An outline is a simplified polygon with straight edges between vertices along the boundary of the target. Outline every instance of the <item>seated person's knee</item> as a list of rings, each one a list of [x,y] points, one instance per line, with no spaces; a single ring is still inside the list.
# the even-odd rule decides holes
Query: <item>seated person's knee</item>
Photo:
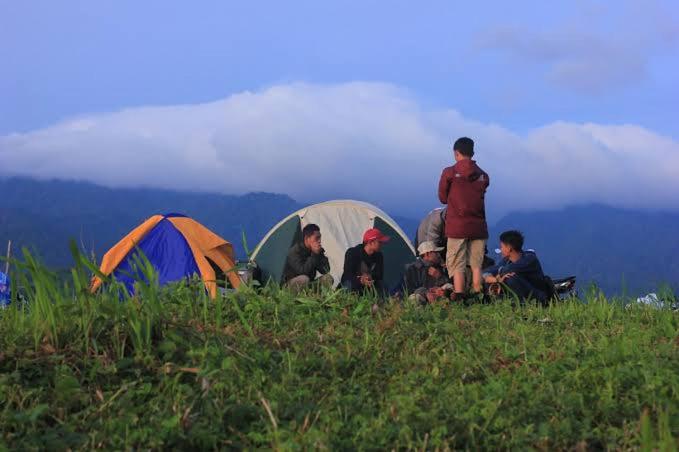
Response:
[[[289,280],[287,284],[288,287],[300,287],[308,285],[310,283],[310,279],[308,276],[304,275],[299,275]]]

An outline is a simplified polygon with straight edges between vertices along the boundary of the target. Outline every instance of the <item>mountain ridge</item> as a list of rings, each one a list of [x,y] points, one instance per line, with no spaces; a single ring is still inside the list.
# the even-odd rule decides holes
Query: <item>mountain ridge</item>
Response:
[[[304,206],[287,195],[262,192],[235,195],[142,188],[107,188],[86,182],[57,180],[41,181],[25,178],[0,178],[0,244],[11,238],[17,250],[24,246],[37,250],[39,255],[49,266],[65,267],[71,263],[68,241],[73,238],[87,254],[97,258],[143,220],[157,213],[181,212],[193,217],[231,242],[239,259],[246,258],[243,235],[251,252],[270,228],[283,218]],[[586,204],[550,210],[510,213],[490,227],[489,250],[495,249],[500,232],[509,229],[519,229],[526,235],[526,246],[537,250],[546,272],[556,278],[573,274],[579,277],[580,287],[594,281],[608,293],[651,291],[664,282],[676,288],[679,274],[679,239],[674,231],[679,225],[679,212],[647,211],[615,208],[599,204]],[[420,220],[389,213],[410,238],[414,236]]]

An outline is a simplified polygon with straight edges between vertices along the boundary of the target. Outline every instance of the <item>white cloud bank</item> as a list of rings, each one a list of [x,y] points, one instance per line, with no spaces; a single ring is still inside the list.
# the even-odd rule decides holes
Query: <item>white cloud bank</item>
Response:
[[[475,139],[478,163],[490,174],[489,214],[492,218],[511,210],[561,207],[573,203],[600,202],[622,207],[679,208],[679,142],[634,125],[551,123],[520,135],[505,128],[468,119],[453,110],[425,109],[405,92],[391,85],[358,82],[333,85],[294,84],[275,86],[258,92],[245,92],[208,104],[134,108],[112,113],[90,115],[68,120],[43,129],[0,137],[0,174],[50,178],[81,179],[113,187],[140,186],[237,194],[253,191],[283,192],[303,201],[347,197],[371,201],[395,213],[417,214],[439,203],[435,197],[440,170],[451,162],[451,144],[456,137],[466,135]]]

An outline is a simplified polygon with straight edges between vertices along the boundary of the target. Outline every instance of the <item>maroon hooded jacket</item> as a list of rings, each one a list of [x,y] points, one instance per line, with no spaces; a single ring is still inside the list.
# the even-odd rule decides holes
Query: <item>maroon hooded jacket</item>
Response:
[[[439,184],[438,196],[441,202],[448,205],[446,217],[445,233],[448,238],[488,239],[488,231],[485,213],[485,193],[489,183],[489,177],[472,159],[466,159],[458,162],[453,166],[443,170]]]

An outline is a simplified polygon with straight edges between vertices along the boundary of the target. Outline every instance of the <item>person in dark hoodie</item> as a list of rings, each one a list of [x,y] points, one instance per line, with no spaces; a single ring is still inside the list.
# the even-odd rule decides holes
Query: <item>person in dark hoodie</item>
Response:
[[[363,243],[348,249],[345,254],[344,269],[341,279],[341,284],[345,289],[362,294],[373,290],[380,296],[385,296],[385,290],[383,282],[384,272],[384,264],[383,255],[380,250],[383,244],[389,241],[390,237],[386,236],[378,228],[371,228],[366,231],[363,236]]]
[[[322,286],[332,287],[334,282],[332,277],[329,273],[330,269],[329,261],[321,245],[321,234],[319,226],[315,224],[307,224],[302,231],[302,242],[296,244],[291,247],[288,253],[283,271],[282,280],[283,285],[296,292],[316,281]],[[316,280],[317,273],[322,275]]]
[[[453,300],[461,300],[465,298],[465,269],[468,264],[472,272],[472,290],[477,293],[482,292],[482,269],[485,247],[488,235],[485,211],[485,194],[489,184],[489,176],[472,159],[474,152],[474,142],[469,138],[463,137],[456,140],[453,147],[456,164],[444,169],[440,178],[438,193],[440,202],[447,205],[445,224],[445,231],[447,239],[446,265],[450,276],[453,280],[454,289]]]
[[[546,301],[547,295],[545,288],[546,279],[539,261],[535,253],[531,251],[523,251],[524,237],[519,231],[512,230],[501,233],[500,238],[500,248],[502,259],[499,263],[484,270],[483,277],[486,284],[500,288],[503,283],[511,292],[506,295],[515,294],[521,302],[531,298],[540,302]]]

